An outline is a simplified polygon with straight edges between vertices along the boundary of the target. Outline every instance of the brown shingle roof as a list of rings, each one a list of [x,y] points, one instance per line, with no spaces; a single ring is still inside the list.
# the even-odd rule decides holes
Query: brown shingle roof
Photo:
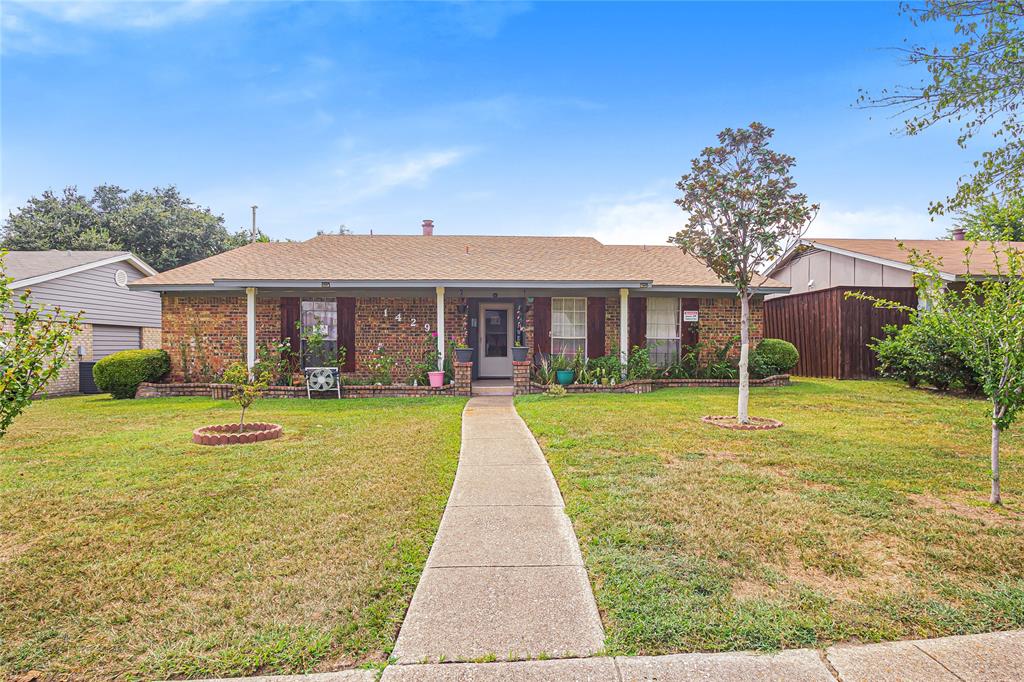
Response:
[[[847,239],[816,238],[803,241],[810,245],[821,245],[910,265],[910,249],[923,253],[928,252],[941,259],[940,271],[956,276],[963,276],[969,272],[978,275],[994,274],[996,269],[996,259],[990,246],[994,244],[997,252],[1010,248],[1024,251],[1024,242],[978,242],[947,240]],[[968,265],[965,261],[965,251],[969,248],[973,248]]]
[[[586,281],[591,282],[652,281],[658,286],[722,287],[722,283],[703,266],[674,246],[606,246],[589,237],[412,236],[323,235],[304,242],[254,243],[134,283],[152,286],[211,285],[214,280],[315,280],[383,282],[405,281],[554,282]],[[786,288],[776,281],[767,285]]]

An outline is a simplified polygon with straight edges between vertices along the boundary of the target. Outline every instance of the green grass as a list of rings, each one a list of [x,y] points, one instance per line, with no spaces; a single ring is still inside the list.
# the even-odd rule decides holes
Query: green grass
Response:
[[[791,387],[754,389],[751,414],[784,420],[785,428],[766,432],[738,432],[701,424],[700,415],[735,414],[735,389],[675,389],[640,395],[531,396],[517,399],[517,407],[542,444],[557,479],[581,544],[613,655],[818,646],[835,641],[874,641],[968,633],[1024,627],[1024,442],[1016,431],[1005,436],[1003,452],[1003,510],[988,507],[988,424],[986,402],[908,389],[886,381],[846,382],[801,379]]]
[[[233,404],[197,398],[115,401],[101,396],[38,401],[20,418],[0,446],[0,679],[34,668],[52,677],[82,679],[199,677],[302,672],[386,661],[432,542],[454,475],[459,448],[461,399],[323,401],[268,400],[257,403],[248,418],[283,423],[286,436],[275,442],[214,448],[189,443],[192,428],[237,419]]]

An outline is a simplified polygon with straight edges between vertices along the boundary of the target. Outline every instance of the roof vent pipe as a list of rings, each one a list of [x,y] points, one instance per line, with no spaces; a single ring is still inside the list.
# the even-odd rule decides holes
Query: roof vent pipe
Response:
[[[434,227],[433,220],[427,219],[422,220],[422,232],[423,236],[432,236]]]
[[[952,239],[955,241],[965,241],[965,229],[958,227],[959,228],[954,228],[951,232]]]

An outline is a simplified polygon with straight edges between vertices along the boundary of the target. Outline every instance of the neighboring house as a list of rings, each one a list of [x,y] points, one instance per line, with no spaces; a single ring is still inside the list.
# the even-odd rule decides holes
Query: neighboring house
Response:
[[[50,395],[97,392],[92,380],[92,365],[102,357],[121,350],[143,348],[158,348],[160,343],[161,304],[159,295],[144,291],[132,291],[127,285],[148,276],[157,275],[156,271],[130,252],[110,251],[50,251],[10,251],[3,260],[16,298],[24,290],[29,290],[33,301],[59,307],[68,312],[83,312],[81,329],[72,346],[74,354],[57,378],[48,385],[45,392]]]
[[[884,335],[882,328],[888,324],[903,325],[909,317],[905,312],[875,308],[871,303],[846,297],[847,292],[858,291],[913,307],[918,306],[918,296],[912,279],[916,269],[910,262],[911,251],[928,252],[940,259],[940,277],[953,286],[967,275],[984,276],[994,274],[996,265],[990,242],[971,243],[963,241],[961,232],[950,240],[842,239],[820,238],[802,240],[779,259],[766,274],[790,287],[789,294],[769,295],[765,307],[765,334],[770,337],[785,339],[797,345],[801,358],[793,373],[808,376],[843,378],[869,378],[877,376],[877,359],[867,344]],[[1007,246],[1024,250],[1024,242],[996,243],[997,251]],[[969,264],[965,262],[965,250],[974,247]]]
[[[648,346],[655,363],[666,365],[678,356],[681,348],[701,341],[721,345],[739,334],[739,304],[734,290],[674,246],[608,246],[584,237],[434,236],[432,221],[424,221],[422,236],[322,235],[304,242],[255,243],[135,282],[132,289],[162,292],[163,304],[163,346],[172,356],[172,381],[207,379],[233,361],[253,361],[258,345],[286,339],[295,353],[302,355],[302,341],[295,327],[319,325],[332,349],[343,346],[348,353],[343,371],[357,378],[367,378],[376,351],[397,359],[396,381],[405,379],[405,361],[419,362],[434,345],[444,355],[446,339],[474,347],[473,377],[506,380],[513,378],[512,346],[522,344],[534,358],[551,353],[596,357],[638,346]],[[761,337],[763,294],[785,292],[789,288],[766,279],[759,288],[752,315],[752,336]]]

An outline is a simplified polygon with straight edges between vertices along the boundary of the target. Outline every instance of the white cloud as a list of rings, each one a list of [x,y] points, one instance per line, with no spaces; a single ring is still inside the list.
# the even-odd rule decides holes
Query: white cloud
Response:
[[[347,200],[351,201],[381,194],[400,186],[422,186],[438,171],[457,164],[469,154],[469,149],[453,148],[404,155],[394,158],[377,155],[355,159],[335,171],[342,182]]]
[[[606,244],[638,244],[661,245],[666,243],[669,236],[675,234],[685,223],[685,214],[674,204],[671,196],[654,192],[643,192],[610,199],[592,199],[584,203],[580,217],[573,220],[573,226],[565,233],[580,236],[591,236]]]
[[[902,206],[868,207],[852,210],[844,208],[831,202],[822,202],[820,213],[808,231],[807,237],[860,238],[886,238],[919,239],[938,238],[943,236],[950,224],[950,220],[939,218],[933,222],[925,209],[915,211]]]
[[[193,21],[205,17],[215,6],[223,4],[224,0],[186,0],[182,2],[103,2],[91,1],[12,3],[15,7],[28,10],[53,21],[78,25],[88,25],[108,29],[156,29],[182,22]]]

